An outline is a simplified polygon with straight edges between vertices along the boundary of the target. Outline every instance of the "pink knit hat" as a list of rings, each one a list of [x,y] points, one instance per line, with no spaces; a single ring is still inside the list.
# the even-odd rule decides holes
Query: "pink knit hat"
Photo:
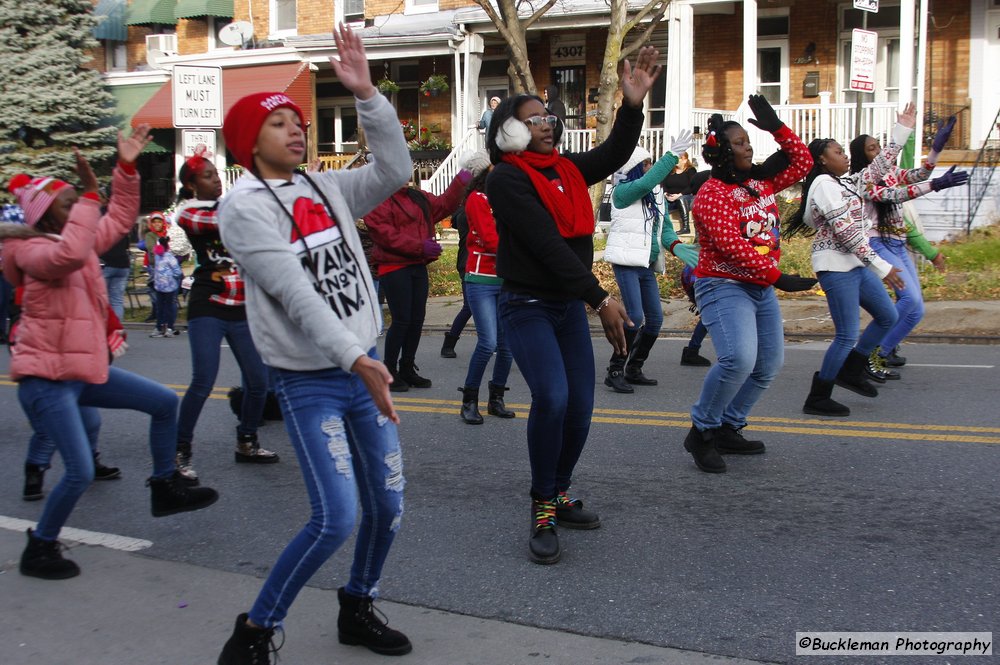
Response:
[[[223,134],[227,147],[235,158],[237,163],[248,169],[254,168],[253,152],[261,127],[269,114],[279,108],[289,108],[296,112],[305,130],[305,120],[300,107],[285,94],[278,92],[264,92],[249,95],[240,99],[231,107],[224,120]]]
[[[56,178],[44,177],[33,178],[25,174],[18,174],[13,177],[8,186],[8,191],[15,195],[24,213],[25,224],[33,227],[44,215],[55,199],[59,191],[66,187],[73,187],[67,183]]]

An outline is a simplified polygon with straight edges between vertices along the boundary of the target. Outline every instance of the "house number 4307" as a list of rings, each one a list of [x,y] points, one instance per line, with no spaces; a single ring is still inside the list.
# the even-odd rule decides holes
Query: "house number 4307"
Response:
[[[565,46],[557,47],[554,53],[555,57],[559,58],[584,57],[584,45],[578,45],[576,46]]]

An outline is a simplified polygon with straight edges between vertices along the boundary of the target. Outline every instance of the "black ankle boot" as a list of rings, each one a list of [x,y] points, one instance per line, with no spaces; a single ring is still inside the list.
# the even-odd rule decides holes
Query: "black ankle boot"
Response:
[[[630,352],[625,368],[625,378],[628,383],[636,385],[653,386],[658,384],[657,380],[645,376],[642,371],[644,362],[648,359],[651,349],[657,340],[658,336],[650,333],[642,332],[635,338],[633,347]]]
[[[543,500],[532,497],[531,508],[532,512],[532,530],[529,542],[529,557],[534,563],[543,564],[553,564],[559,561],[561,557],[561,550],[556,531],[556,515],[557,507],[555,499]]]
[[[818,372],[814,372],[811,389],[803,407],[803,412],[808,414],[824,416],[843,417],[850,415],[850,408],[831,399],[834,382],[821,380]]]
[[[516,417],[516,413],[506,408],[504,400],[504,394],[508,389],[508,387],[488,382],[489,389],[488,414],[502,418],[512,418]]]
[[[248,615],[244,613],[237,617],[232,635],[227,641],[217,661],[218,665],[272,665],[271,653],[276,653],[279,647],[274,647],[272,640],[275,629],[256,628],[247,625]]]
[[[484,420],[478,408],[479,388],[466,386],[458,389],[463,394],[460,414],[463,421],[468,424],[483,424]]]
[[[556,522],[558,526],[574,529],[587,530],[599,528],[601,524],[600,518],[594,511],[585,509],[582,501],[572,498],[567,491],[558,492],[555,500],[556,506]]]
[[[28,543],[21,557],[19,569],[20,573],[24,575],[50,580],[68,579],[79,575],[80,570],[76,563],[63,558],[61,550],[63,545],[58,541],[47,541],[35,536],[33,531],[30,527],[27,531]]]
[[[449,333],[445,333],[445,338],[440,353],[441,357],[446,358],[456,358],[457,356],[455,349],[456,344],[459,338],[458,336],[454,336]]]
[[[193,487],[188,485],[177,470],[168,478],[148,478],[147,485],[151,491],[152,516],[157,517],[166,516],[182,512],[198,510],[212,505],[218,498],[218,493],[213,489],[205,487]]]
[[[418,368],[412,360],[407,361],[405,360],[400,362],[398,375],[411,387],[416,388],[430,388],[432,385],[432,381],[421,376],[417,372]]]
[[[682,350],[682,355],[680,364],[684,366],[711,366],[711,361],[701,356],[699,352],[700,347],[685,346]]]
[[[387,623],[382,617],[375,615],[372,598],[355,596],[347,593],[343,586],[337,590],[340,603],[340,612],[338,618],[338,638],[340,643],[348,645],[362,645],[377,653],[385,655],[405,655],[413,649],[408,638],[399,631],[389,628]]]
[[[897,344],[893,349],[889,355],[885,357],[885,362],[888,367],[903,367],[906,363],[906,358],[902,356],[898,355],[899,347]]]
[[[22,498],[26,501],[34,501],[42,499],[45,495],[43,490],[45,469],[38,465],[30,463],[25,463],[24,469],[25,479]]]
[[[866,370],[868,357],[853,348],[846,359],[835,380],[835,384],[866,397],[876,397],[878,393],[877,389],[866,379]]]
[[[625,369],[628,359],[628,352],[633,346],[638,329],[628,330],[624,330],[626,342],[626,355],[620,355],[614,352],[611,357],[604,382],[605,385],[613,389],[614,392],[626,394],[630,394],[634,393],[634,389],[629,385],[625,378]]]
[[[390,368],[389,370],[393,380],[389,386],[390,392],[406,392],[410,389],[410,385],[401,375],[399,371]]]
[[[116,467],[106,466],[99,461],[100,453],[98,452],[93,452],[94,468],[94,476],[95,480],[108,480],[119,479],[121,476],[120,468]]]
[[[748,440],[743,437],[742,428],[736,428],[724,423],[715,432],[714,442],[717,450],[720,454],[739,454],[746,455],[763,454],[765,451],[765,445],[763,441],[757,440]]]
[[[691,454],[698,468],[704,472],[713,473],[722,473],[726,471],[726,464],[716,448],[714,441],[715,429],[700,431],[693,425],[684,441],[684,447]]]

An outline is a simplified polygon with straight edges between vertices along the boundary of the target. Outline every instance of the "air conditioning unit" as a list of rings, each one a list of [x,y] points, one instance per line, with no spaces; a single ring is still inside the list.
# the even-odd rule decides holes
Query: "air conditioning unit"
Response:
[[[176,34],[153,34],[145,36],[146,47],[147,53],[151,51],[158,51],[166,55],[176,55],[178,51]]]

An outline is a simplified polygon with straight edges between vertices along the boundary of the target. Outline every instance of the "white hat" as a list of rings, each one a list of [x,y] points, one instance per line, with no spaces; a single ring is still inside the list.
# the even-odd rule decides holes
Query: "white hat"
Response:
[[[649,152],[641,146],[636,146],[628,160],[615,172],[615,182],[619,181],[625,178],[630,171],[637,165],[647,160],[651,160],[652,158]]]

